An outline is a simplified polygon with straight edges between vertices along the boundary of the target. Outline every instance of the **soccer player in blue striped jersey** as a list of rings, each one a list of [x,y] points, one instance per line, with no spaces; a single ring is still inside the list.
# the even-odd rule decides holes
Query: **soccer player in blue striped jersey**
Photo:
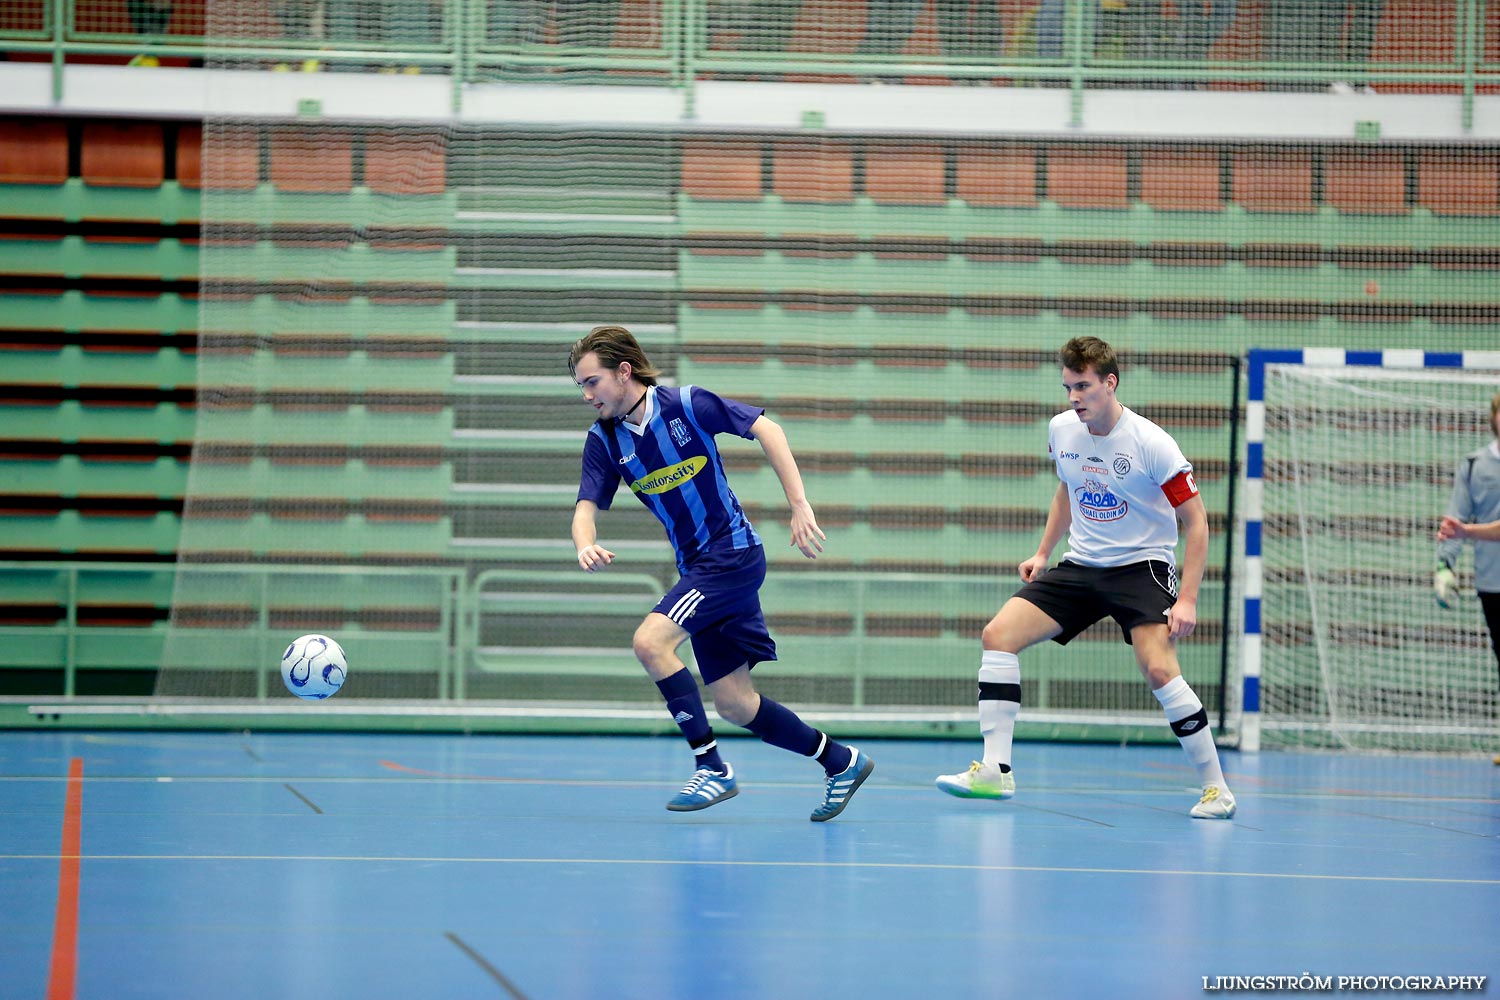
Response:
[[[690,638],[697,665],[721,718],[750,730],[764,742],[817,760],[826,773],[824,798],[809,818],[820,823],[838,815],[874,769],[871,758],[807,725],[790,709],[756,692],[749,673],[757,663],[776,659],[776,648],[764,621],[758,594],[767,570],[763,544],[730,487],[714,437],[726,432],[758,442],[782,486],[791,509],[791,541],[809,560],[818,557],[825,535],[818,527],[784,431],[761,410],[693,386],[665,387],[633,335],[621,326],[596,327],[572,346],[568,366],[585,399],[599,414],[586,439],[572,533],[580,568],[593,573],[611,564],[616,555],[597,541],[596,513],[609,508],[622,480],[663,525],[676,556],[679,580],[644,619],[633,637],[634,652],[658,688],[696,758],[694,775],[666,806],[671,811],[696,811],[735,796],[739,790],[732,766],[721,758],[695,679],[675,651]]]

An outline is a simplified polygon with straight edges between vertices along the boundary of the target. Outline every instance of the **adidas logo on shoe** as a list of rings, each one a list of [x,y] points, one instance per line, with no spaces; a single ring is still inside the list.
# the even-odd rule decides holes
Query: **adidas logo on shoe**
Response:
[[[693,716],[689,713],[685,711],[679,711],[674,717],[674,722],[680,724],[692,720]]]
[[[707,768],[699,768],[685,786],[668,803],[666,808],[671,811],[696,811],[710,806],[738,794],[737,782],[731,766],[726,763],[723,774]]]

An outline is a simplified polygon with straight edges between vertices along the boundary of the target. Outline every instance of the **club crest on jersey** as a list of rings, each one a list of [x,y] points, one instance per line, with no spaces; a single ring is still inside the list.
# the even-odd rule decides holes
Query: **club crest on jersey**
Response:
[[[1100,522],[1109,522],[1123,517],[1128,511],[1128,505],[1124,499],[1114,494],[1108,486],[1096,480],[1088,479],[1082,488],[1075,490],[1075,498],[1084,517],[1090,520]]]
[[[675,443],[680,447],[686,446],[692,439],[690,432],[684,423],[680,418],[675,418],[669,421],[669,431]]]
[[[707,464],[707,458],[703,456],[693,456],[686,460],[652,472],[630,484],[630,488],[634,493],[659,494],[664,493],[676,488],[696,476]]]
[[[1116,474],[1120,476],[1125,476],[1131,471],[1131,463],[1128,457],[1117,454],[1113,463],[1113,468]]]

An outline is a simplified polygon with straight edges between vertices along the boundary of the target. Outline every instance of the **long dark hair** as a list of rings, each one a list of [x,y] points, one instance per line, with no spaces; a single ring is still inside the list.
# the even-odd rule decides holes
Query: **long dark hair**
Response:
[[[632,334],[624,326],[612,325],[595,326],[572,346],[568,360],[569,372],[576,378],[576,366],[585,355],[592,352],[598,356],[601,366],[614,371],[622,363],[628,362],[631,366],[631,374],[639,382],[648,386],[657,385],[661,372],[650,363],[641,347]]]

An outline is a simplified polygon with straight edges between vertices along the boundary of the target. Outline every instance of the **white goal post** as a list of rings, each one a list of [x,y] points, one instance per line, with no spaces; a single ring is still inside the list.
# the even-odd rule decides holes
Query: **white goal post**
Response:
[[[1500,351],[1347,350],[1317,348],[1249,351],[1246,437],[1241,750],[1275,746],[1471,752],[1500,750],[1496,664],[1473,587],[1467,546],[1458,572],[1468,596],[1445,610],[1432,594],[1437,524],[1447,507],[1460,458],[1495,439],[1488,426],[1489,404],[1500,385]]]

